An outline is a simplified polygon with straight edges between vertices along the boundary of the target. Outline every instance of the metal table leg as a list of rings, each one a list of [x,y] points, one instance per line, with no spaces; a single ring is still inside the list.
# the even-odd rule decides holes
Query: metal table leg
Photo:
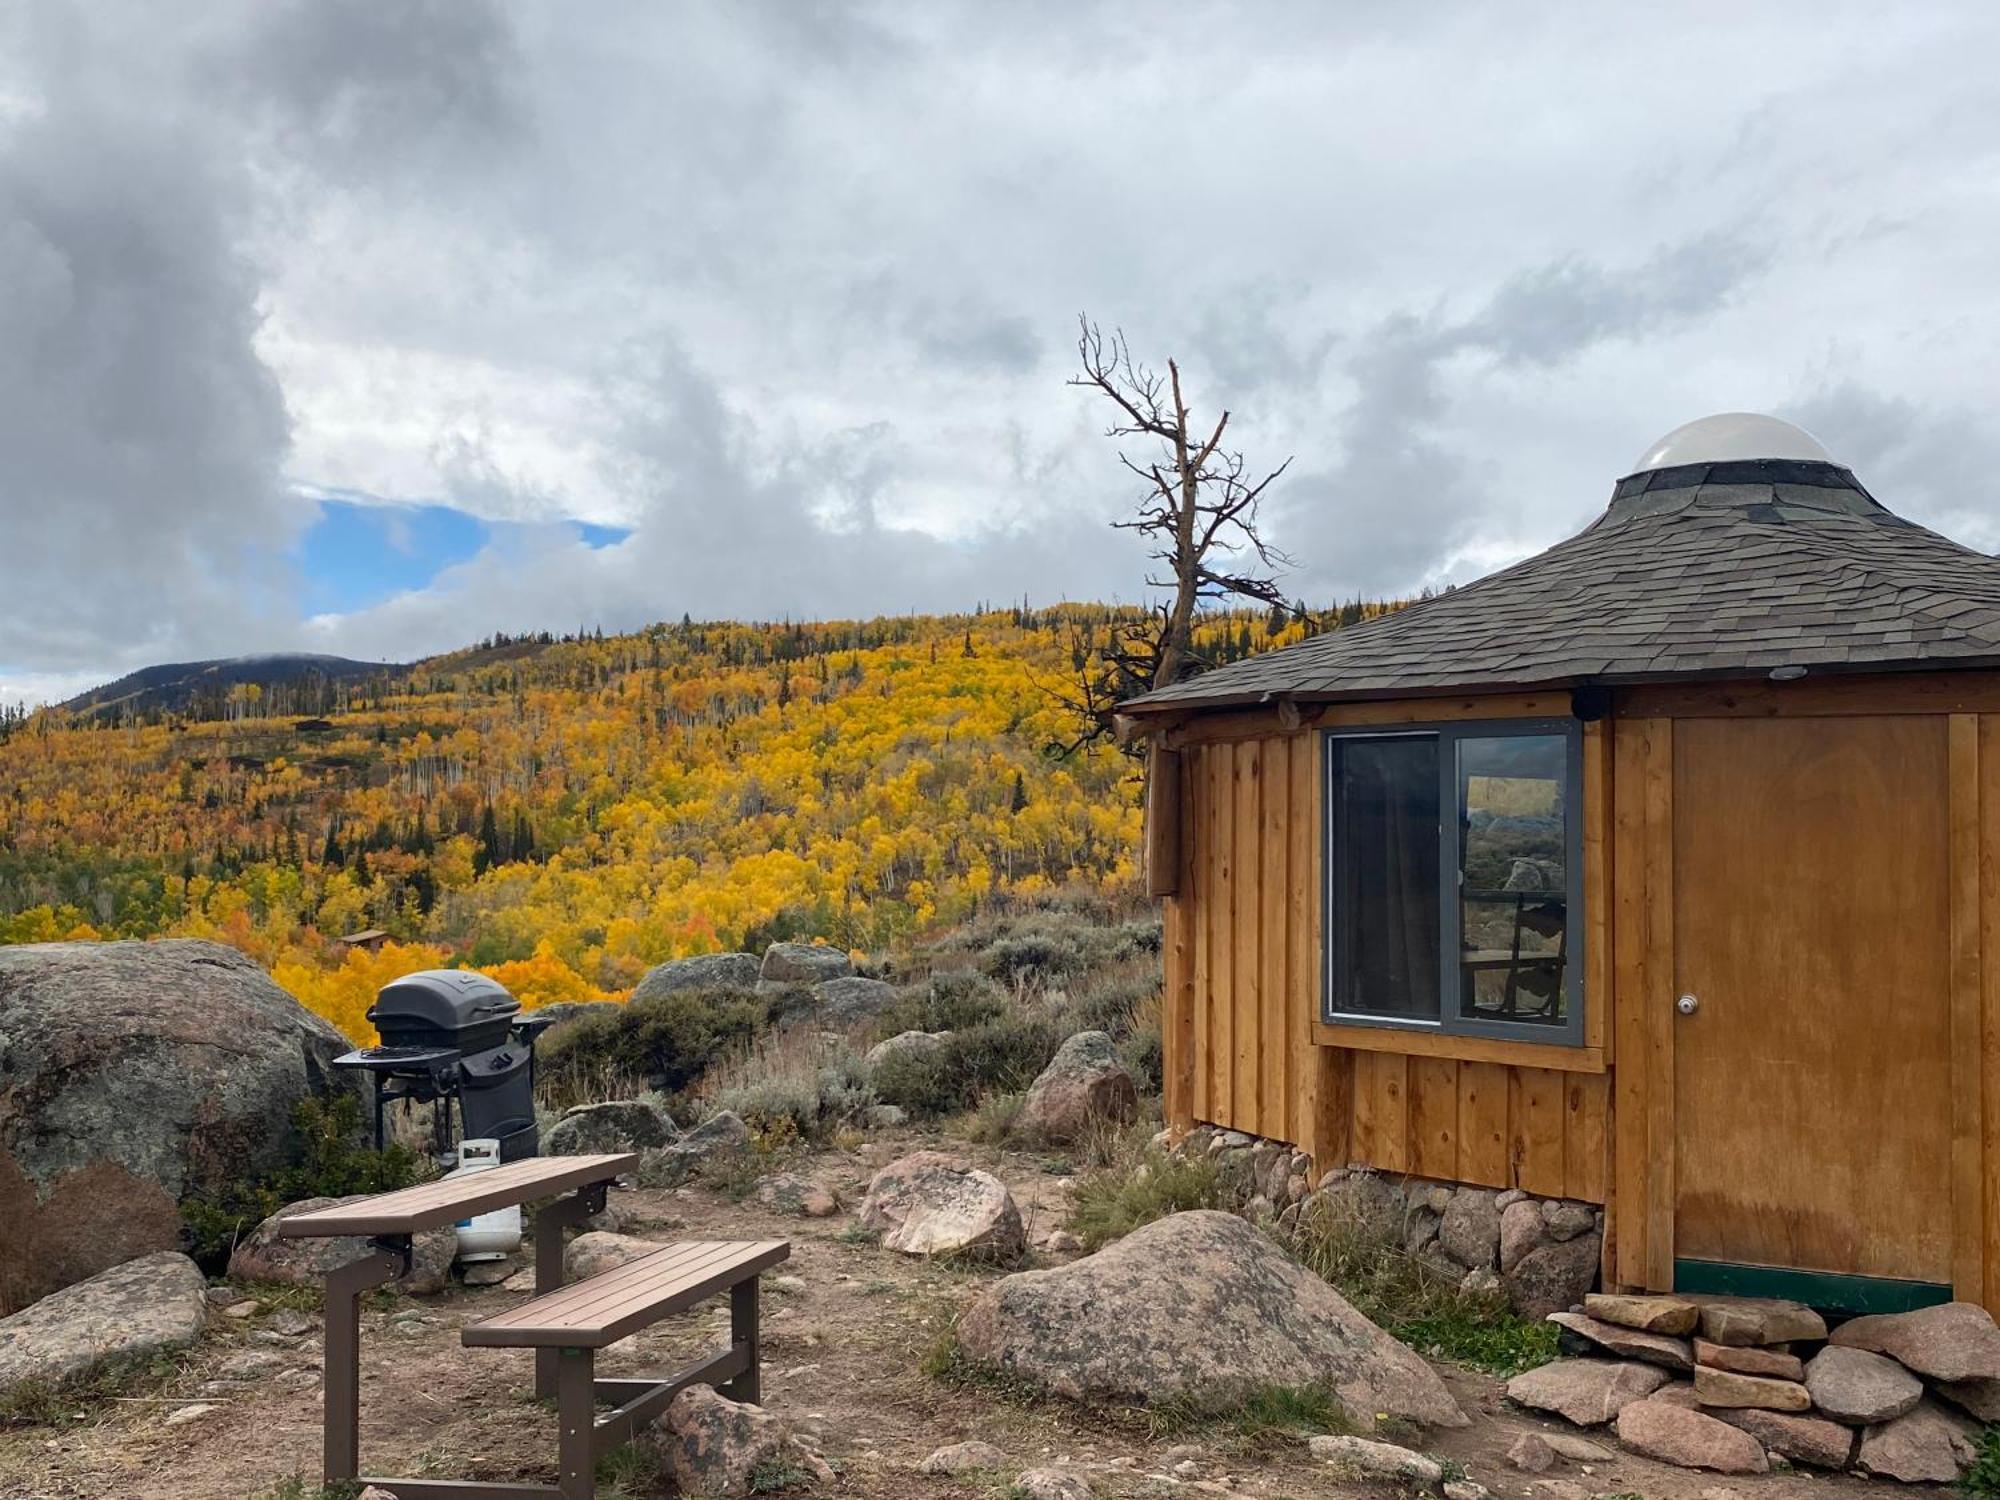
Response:
[[[596,1446],[594,1370],[594,1350],[574,1348],[553,1348],[545,1351],[555,1357],[558,1392],[559,1475],[558,1486],[562,1500],[593,1500]]]
[[[759,1309],[760,1276],[753,1276],[731,1287],[731,1340],[733,1350],[747,1352],[748,1363],[744,1371],[726,1383],[721,1392],[731,1400],[752,1404],[761,1404]]]
[[[334,1269],[327,1276],[325,1299],[323,1474],[328,1488],[359,1477],[359,1300],[362,1293],[385,1284],[408,1272],[410,1265],[410,1240],[378,1240],[371,1253]]]
[[[588,1185],[569,1196],[549,1203],[537,1210],[535,1221],[535,1289],[538,1296],[554,1291],[565,1283],[564,1255],[566,1230],[603,1210],[607,1185],[599,1183]],[[558,1351],[550,1347],[535,1350],[535,1395],[542,1400],[558,1397]]]

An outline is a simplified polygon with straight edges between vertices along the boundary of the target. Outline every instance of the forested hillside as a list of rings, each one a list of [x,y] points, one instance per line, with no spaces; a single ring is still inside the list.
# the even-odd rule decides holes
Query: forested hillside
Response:
[[[380,982],[412,967],[463,962],[489,969],[530,1003],[621,993],[664,958],[803,934],[874,950],[904,932],[967,914],[993,893],[1130,881],[1138,842],[1138,785],[1131,761],[1103,747],[1061,759],[1047,750],[1075,729],[1055,695],[1087,640],[1119,617],[1097,606],[795,625],[677,624],[614,637],[497,639],[387,675],[338,681],[300,718],[294,693],[240,683],[198,715],[152,709],[88,716],[45,711],[0,729],[0,941],[195,934],[239,946],[353,1036],[369,1035],[361,1014]],[[1203,648],[1220,658],[1271,648],[1306,633],[1299,621],[1248,613],[1207,623]],[[382,952],[354,951],[336,939],[368,927],[391,934]]]

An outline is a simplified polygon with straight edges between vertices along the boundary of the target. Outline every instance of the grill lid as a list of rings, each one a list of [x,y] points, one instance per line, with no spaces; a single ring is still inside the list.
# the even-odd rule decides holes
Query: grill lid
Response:
[[[489,1025],[519,1012],[519,1004],[503,986],[480,972],[469,970],[428,970],[405,975],[382,988],[367,1017],[380,1028],[382,1021],[416,1023],[445,1032],[461,1032]]]

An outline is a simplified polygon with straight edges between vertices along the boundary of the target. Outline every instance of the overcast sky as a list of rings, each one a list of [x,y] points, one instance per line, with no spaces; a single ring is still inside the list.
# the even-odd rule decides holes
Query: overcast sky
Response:
[[[1450,5],[947,3],[479,4],[471,0],[205,0],[202,5],[0,3],[0,697],[54,698],[144,663],[290,648],[403,660],[491,632],[712,616],[804,618],[1141,593],[1144,558],[1105,522],[1132,498],[1092,401],[1067,387],[1080,309],[1183,364],[1201,413],[1227,405],[1252,462],[1297,458],[1271,498],[1269,531],[1298,562],[1288,589],[1315,601],[1465,580],[1577,530],[1654,437],[1713,410],[1770,410],[1804,423],[1889,505],[1986,551],[2000,547],[2000,244],[2000,8],[1987,4]]]

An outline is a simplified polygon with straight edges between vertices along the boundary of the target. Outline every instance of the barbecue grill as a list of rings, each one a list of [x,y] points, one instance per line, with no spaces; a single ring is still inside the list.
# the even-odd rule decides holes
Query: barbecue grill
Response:
[[[375,1146],[383,1146],[385,1107],[396,1099],[437,1103],[434,1119],[435,1149],[441,1158],[453,1156],[452,1116],[455,1103],[462,1139],[497,1139],[502,1162],[536,1155],[533,1085],[533,1043],[548,1022],[536,1016],[521,1016],[519,1003],[504,987],[485,975],[471,970],[430,970],[409,974],[383,987],[366,1015],[382,1038],[381,1045],[353,1050],[334,1061],[336,1066],[368,1072],[375,1084]]]

